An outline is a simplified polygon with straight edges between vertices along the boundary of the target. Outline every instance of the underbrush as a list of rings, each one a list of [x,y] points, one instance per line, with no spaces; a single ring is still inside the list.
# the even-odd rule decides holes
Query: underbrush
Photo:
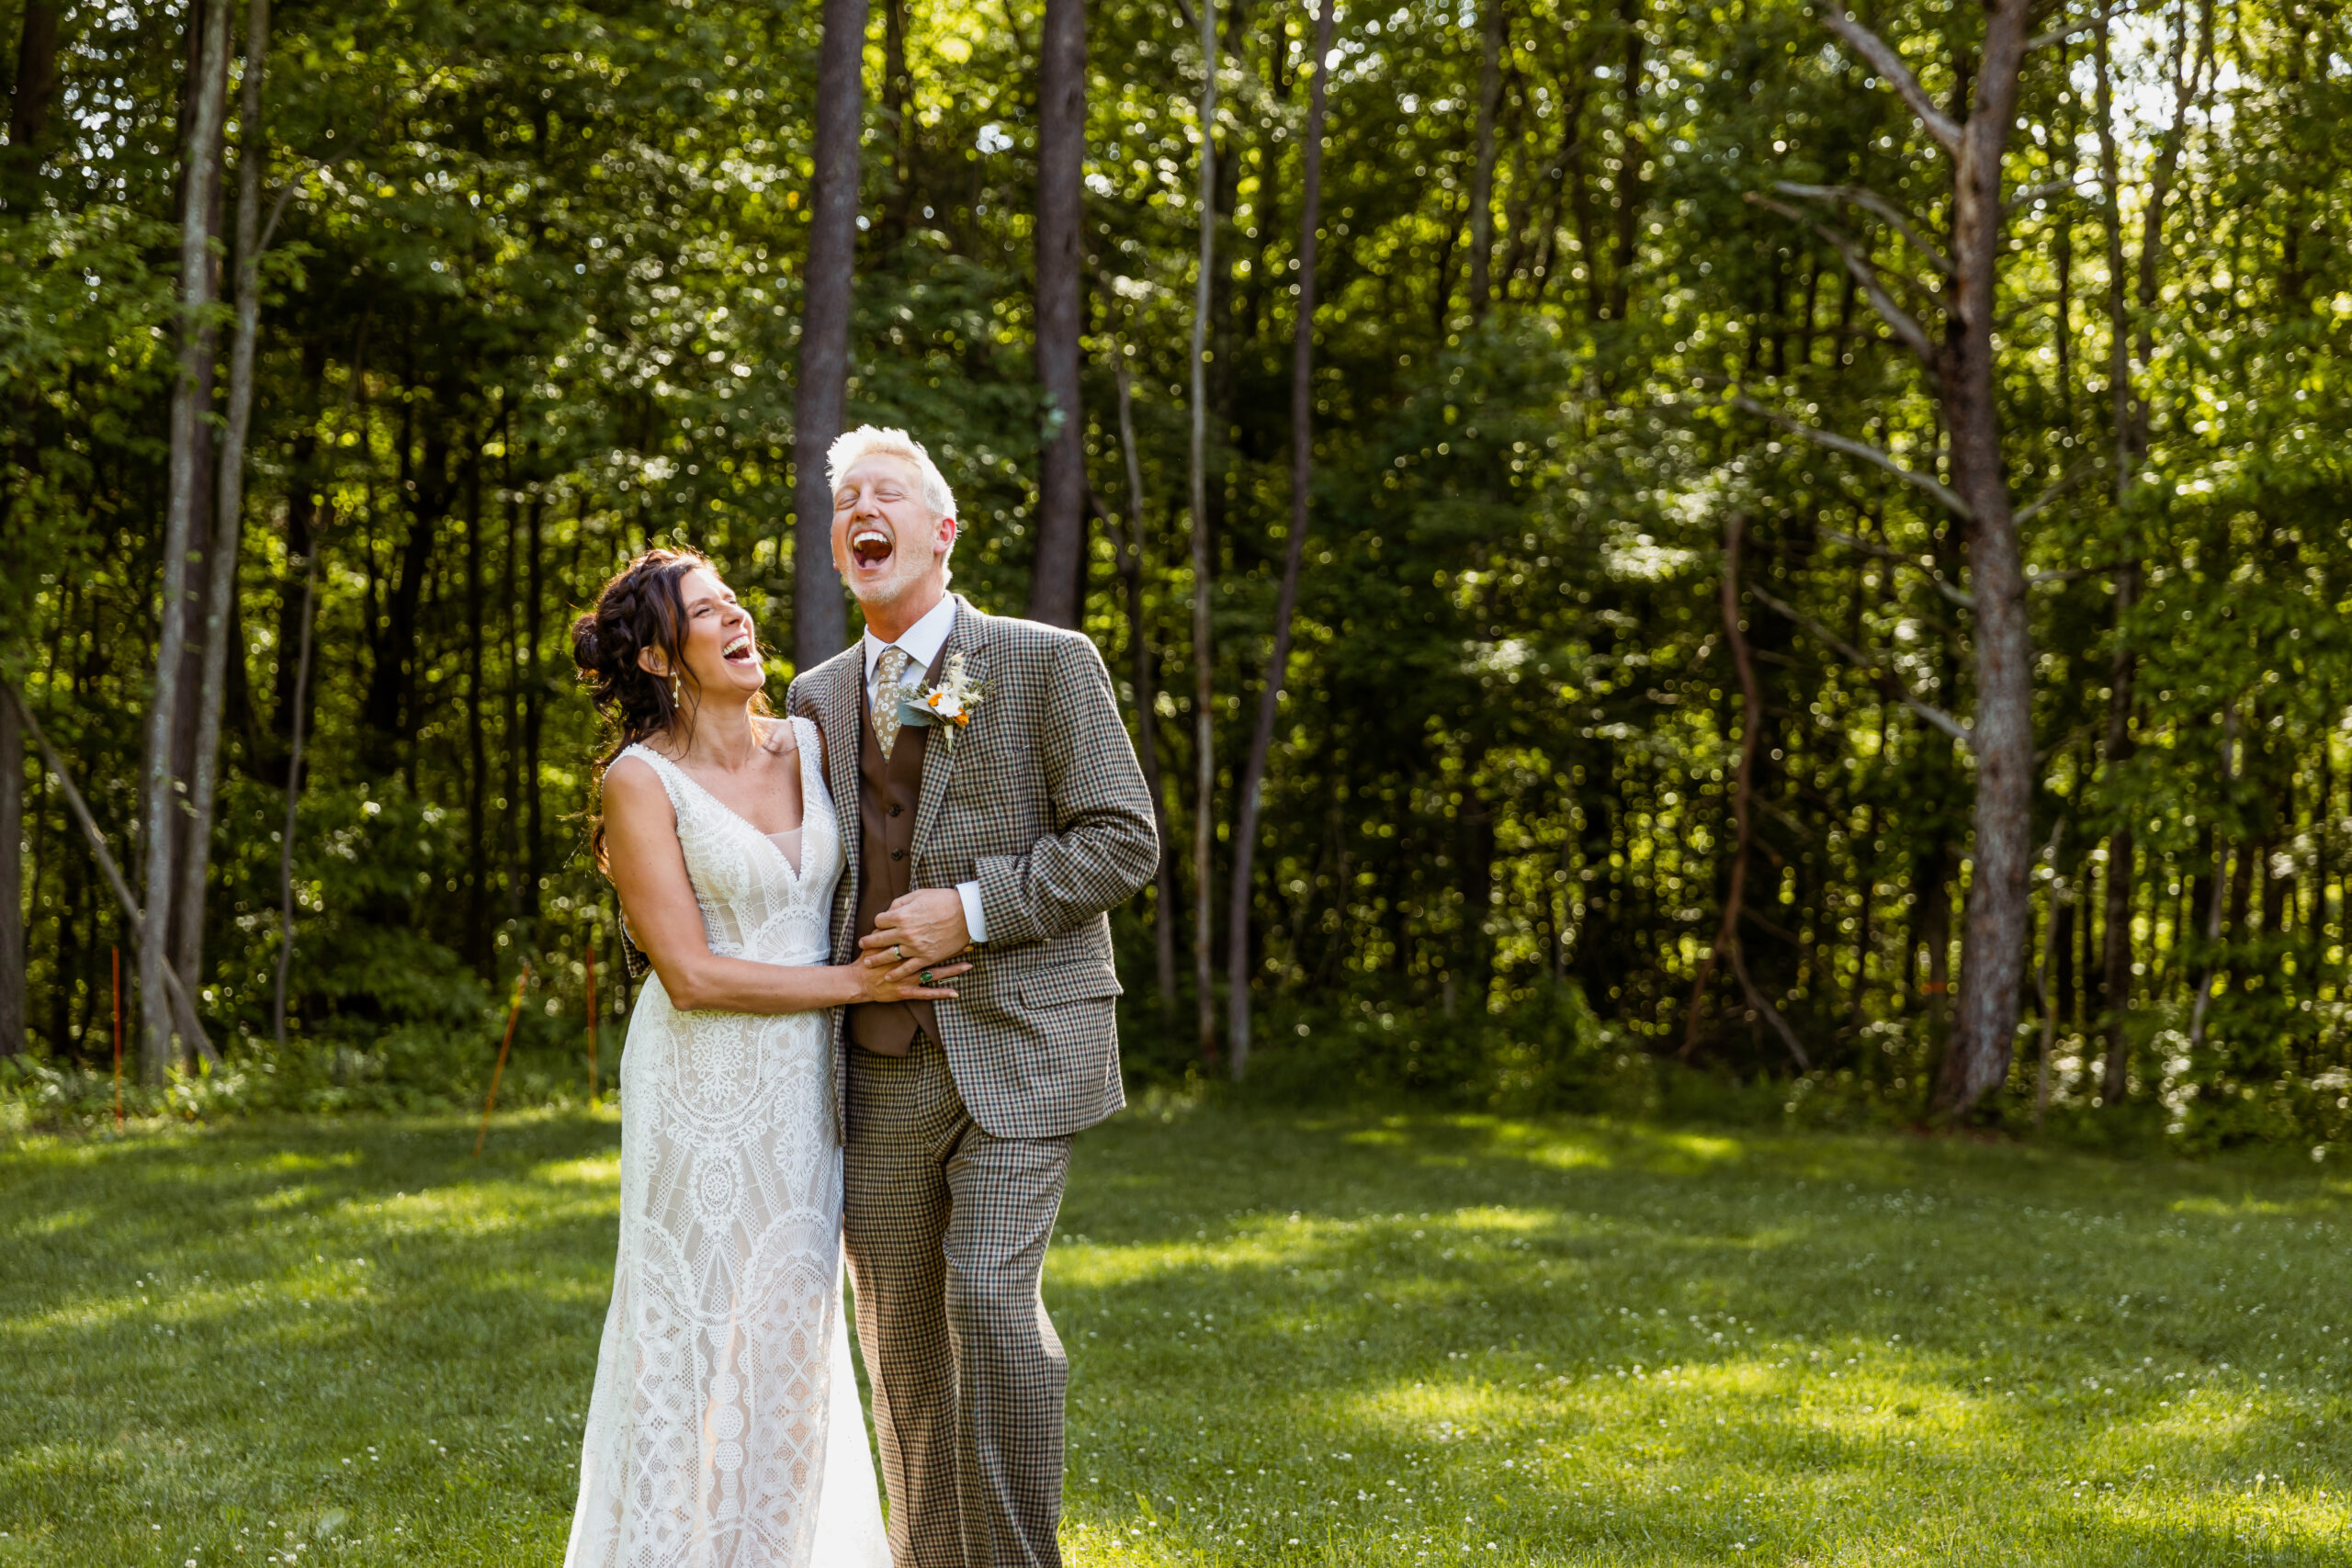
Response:
[[[1523,1114],[1567,1112],[1712,1126],[1857,1133],[1938,1128],[1929,1110],[1930,1075],[1916,1065],[1935,1056],[1922,1020],[1872,1023],[1856,1042],[1832,1042],[1833,1061],[1798,1072],[1744,1075],[1664,1051],[1649,1035],[1596,1016],[1572,984],[1539,987],[1506,1010],[1473,1015],[1354,997],[1281,1000],[1259,1010],[1245,1082],[1231,1084],[1225,1061],[1203,1061],[1182,1018],[1140,1004],[1123,1020],[1130,1087],[1236,1099],[1272,1108],[1388,1108]],[[2037,1113],[2038,1036],[2024,1026],[2007,1084],[1953,1131],[1977,1136],[2021,1138],[2102,1154],[2181,1156],[2263,1147],[2322,1164],[2352,1155],[2352,1073],[2280,1066],[2276,1077],[2250,1083],[2188,1056],[2171,1017],[2159,1010],[2135,1018],[2130,1098],[2119,1107],[2098,1102],[2096,1056],[2079,1037],[2053,1043],[2053,1092]]]
[[[131,1064],[119,1082],[109,1070],[29,1055],[0,1060],[0,1134],[93,1131],[115,1122],[218,1122],[254,1114],[424,1113],[481,1109],[496,1063],[503,1018],[492,1018],[478,1032],[405,1023],[366,1035],[356,1031],[291,1042],[282,1052],[268,1039],[249,1038],[230,1043],[223,1066],[175,1071],[161,1087],[139,1083]],[[501,1109],[559,1108],[587,1104],[592,1094],[583,1035],[571,1044],[524,1021],[498,1081],[497,1104]],[[600,1047],[600,1090],[608,1097],[615,1089],[621,1031],[609,1027]]]
[[[1163,1009],[1148,990],[1131,994],[1122,1012],[1122,1049],[1130,1093],[1225,1099],[1269,1108],[1379,1108],[1521,1114],[1565,1112],[1721,1127],[1855,1132],[1929,1128],[1928,1074],[1907,1065],[1933,1055],[1913,1021],[1871,1024],[1857,1042],[1838,1043],[1837,1063],[1793,1074],[1745,1076],[1666,1053],[1646,1034],[1597,1017],[1572,984],[1536,987],[1506,1010],[1474,1014],[1350,997],[1274,998],[1258,1011],[1246,1081],[1230,1083],[1225,1061],[1201,1059],[1184,1010]],[[2023,1033],[2007,1084],[1956,1131],[2120,1155],[2192,1156],[2261,1147],[2324,1164],[2352,1147],[2352,1074],[2281,1066],[2276,1078],[2245,1083],[2190,1057],[2170,1016],[2157,1010],[2136,1019],[2132,1096],[2121,1107],[2098,1105],[2095,1053],[2078,1036],[2053,1043],[2053,1093],[2036,1114],[2038,1039]],[[119,1100],[126,1120],[218,1120],[251,1113],[431,1112],[481,1107],[507,1010],[469,976],[396,1022],[335,1018],[283,1048],[250,1033],[228,1044],[226,1067],[177,1075],[159,1089],[125,1083]],[[591,1068],[578,997],[532,988],[497,1095],[502,1107],[563,1107],[589,1101]],[[118,1089],[106,1071],[35,1055],[0,1061],[0,1134],[93,1129],[115,1119]],[[597,1049],[599,1089],[613,1093],[627,1021],[607,1021]]]

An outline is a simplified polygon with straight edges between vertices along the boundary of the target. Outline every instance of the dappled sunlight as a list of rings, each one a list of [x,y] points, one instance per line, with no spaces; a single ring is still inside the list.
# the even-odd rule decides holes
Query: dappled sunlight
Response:
[[[530,1174],[537,1181],[583,1184],[600,1189],[614,1187],[619,1179],[620,1161],[616,1154],[606,1156],[551,1162],[536,1167]]]

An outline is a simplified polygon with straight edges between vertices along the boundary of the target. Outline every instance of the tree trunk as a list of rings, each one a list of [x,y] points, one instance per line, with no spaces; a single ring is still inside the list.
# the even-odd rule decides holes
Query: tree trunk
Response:
[[[1952,485],[1968,510],[1976,695],[1973,738],[1978,770],[1960,1003],[1933,1102],[1941,1115],[1961,1116],[2004,1081],[2010,1066],[2030,933],[2030,808],[2034,782],[2032,709],[2033,653],[2020,540],[2008,491],[1996,387],[1994,333],[1997,276],[2006,238],[2000,163],[2015,116],[2030,0],[1996,0],[1989,6],[1973,107],[1954,150],[1953,262],[1957,270],[1942,346],[1942,401],[1951,439]]]
[[[502,431],[500,511],[503,522],[499,598],[503,634],[498,656],[503,709],[500,738],[502,784],[498,830],[503,895],[503,918],[513,922],[522,919],[526,896],[520,839],[523,759],[521,705],[526,668],[520,657],[522,601],[517,561],[519,522],[513,459],[512,428]]]
[[[2136,844],[2131,821],[2121,819],[2109,835],[2103,907],[2102,1005],[2107,1046],[2102,1077],[2101,1105],[2120,1105],[2128,1090],[2129,1044],[2126,1024],[2132,999],[2132,964],[2131,903],[2135,874]],[[2116,577],[2117,645],[2110,660],[2110,696],[2106,745],[2107,761],[2112,770],[2130,759],[2133,747],[2131,723],[2134,660],[2121,629],[2138,592],[2140,570],[2136,563]]]
[[[2201,973],[2193,997],[2187,1048],[2192,1062],[2204,1046],[2209,1009],[2220,971],[2221,945],[2224,931],[2223,911],[2231,861],[2228,838],[2218,820],[2211,829],[2211,884],[2203,913],[2203,957]],[[2220,751],[2221,809],[2226,813],[2235,788],[2238,706],[2233,696],[2223,710]],[[2241,855],[2239,866],[2242,874],[2245,862]]]
[[[195,43],[197,73],[183,152],[184,190],[180,257],[178,361],[171,402],[169,473],[155,682],[148,713],[141,807],[144,897],[138,961],[141,1077],[149,1083],[162,1083],[174,1060],[168,927],[180,789],[173,766],[173,738],[182,701],[181,668],[187,650],[187,563],[199,502],[198,446],[206,441],[204,397],[208,378],[201,315],[210,305],[214,273],[209,244],[213,192],[218,181],[229,28],[225,0],[213,0],[189,17],[199,35]]]
[[[172,739],[172,771],[182,796],[181,808],[172,818],[174,879],[170,902],[164,911],[169,954],[184,989],[195,994],[201,980],[203,888],[188,886],[192,855],[193,791],[197,784],[209,693],[205,679],[206,656],[214,609],[219,437],[210,418],[202,418],[194,452],[194,511],[190,521],[185,640]],[[223,299],[226,96],[211,154],[213,172],[206,214],[207,244],[211,276],[205,296],[217,303]],[[219,327],[209,316],[199,321],[198,407],[209,415],[214,408],[220,355]],[[196,53],[201,39],[193,38],[182,114],[191,122],[197,111],[192,93],[202,77]],[[232,57],[236,47],[233,12],[226,12],[227,51]],[[224,96],[227,63],[221,70]]]
[[[270,737],[277,755],[271,760],[272,783],[283,783],[279,764],[291,738],[296,671],[286,652],[300,641],[303,598],[296,575],[311,556],[313,537],[322,530],[322,473],[316,421],[303,420],[295,432],[288,456],[288,479],[282,544],[287,572],[279,586],[275,634],[276,661],[272,675]],[[324,340],[311,335],[302,342],[302,389],[309,407],[316,409],[322,400],[328,355]]]
[[[1080,624],[1085,549],[1086,479],[1080,399],[1081,265],[1087,51],[1085,0],[1046,0],[1039,49],[1039,140],[1035,224],[1037,372],[1055,420],[1042,454],[1037,537],[1028,606],[1031,618],[1072,628]]]
[[[1208,510],[1206,358],[1217,222],[1216,135],[1217,44],[1215,0],[1201,0],[1199,17],[1203,73],[1198,197],[1199,250],[1191,347],[1191,415],[1188,467],[1193,577],[1193,658],[1194,669],[1195,780],[1194,841],[1194,971],[1198,1045],[1204,1061],[1215,1059],[1216,1028],[1213,975],[1214,760],[1214,689],[1210,604],[1213,570]]]
[[[0,698],[13,705],[19,723],[35,744],[64,799],[67,810],[81,829],[91,855],[111,891],[130,931],[143,936],[153,928],[141,907],[86,803],[57,752],[48,740],[17,688],[0,678]],[[168,1013],[164,1038],[168,1052],[171,1030],[175,1029],[203,1060],[218,1067],[220,1062],[187,995],[169,964],[163,964],[156,970]]]
[[[543,704],[548,681],[541,668],[539,637],[544,590],[543,530],[545,498],[535,491],[527,511],[524,671],[526,675],[523,718],[525,842],[523,861],[526,907],[534,918],[540,912],[543,797],[540,769]]]
[[[2094,33],[2093,52],[2109,288],[2109,387],[2113,431],[2114,502],[2130,537],[2138,471],[2150,447],[2150,405],[2139,396],[2133,379],[2132,309],[2127,302],[2120,151],[2116,133],[2109,28],[2104,18]],[[2136,850],[2132,824],[2125,819],[2110,833],[2105,908],[2103,982],[2107,1046],[2100,1099],[2102,1106],[2120,1106],[2129,1092],[2129,1048],[2126,1021],[2132,989],[2130,903]],[[2204,73],[2204,53],[2186,75],[2180,68],[2188,49],[2186,17],[2173,54],[2174,116],[2162,140],[2142,220],[2141,253],[2137,270],[2140,358],[2143,366],[2153,354],[2152,320],[2158,287],[2157,265],[2166,203],[2185,133],[2188,112]],[[2131,758],[2136,746],[2132,729],[2136,660],[2126,627],[2142,585],[2143,570],[2135,540],[2125,547],[2131,557],[2115,577],[2115,645],[2110,657],[2110,687],[2105,750],[2110,776]]]
[[[1620,85],[1623,122],[1621,128],[1620,164],[1613,184],[1617,203],[1614,264],[1610,287],[1610,320],[1622,322],[1628,316],[1639,232],[1640,171],[1645,153],[1640,132],[1640,92],[1644,71],[1641,0],[1620,0],[1623,51]],[[1585,258],[1589,271],[1599,276],[1592,256]]]
[[[414,458],[412,423],[417,416],[417,400],[404,399],[399,444],[401,489],[407,498],[411,521],[398,552],[396,575],[382,594],[380,626],[371,639],[373,665],[363,709],[362,766],[377,774],[390,774],[411,761],[407,742],[418,720],[413,693],[420,613],[441,521],[447,514],[451,497],[447,477],[449,446],[446,432],[431,409],[422,460]],[[367,624],[376,627],[379,617],[371,613]]]
[[[1497,150],[1497,118],[1501,88],[1500,59],[1505,35],[1504,0],[1485,0],[1483,8],[1475,160],[1470,214],[1469,305],[1474,318],[1483,315],[1489,302],[1491,257],[1493,250],[1493,178]],[[1306,148],[1310,158],[1319,150],[1312,141]],[[1322,63],[1319,53],[1317,62],[1319,82]]]
[[[859,196],[863,54],[867,17],[866,0],[823,0],[809,237],[795,410],[795,668],[808,671],[842,649],[847,641],[847,621],[841,580],[831,556],[831,489],[827,473],[827,454],[843,424]]]
[[[2064,826],[2063,817],[2047,847],[2052,871],[2050,887],[2050,906],[2037,980],[2038,1001],[2041,1012],[2036,1070],[2033,1123],[2037,1129],[2043,1124],[2050,1099],[2052,1057],[2060,1009],[2053,991],[2053,964],[2066,951],[2067,912],[2072,896],[2064,878],[2057,874],[2057,856]]]
[[[57,92],[58,25],[62,7],[52,0],[28,0],[24,7],[14,83],[7,122],[8,145],[0,157],[0,207],[14,211],[27,210],[36,203],[43,140]]]
[[[483,683],[484,601],[481,556],[481,461],[478,449],[469,463],[469,493],[464,522],[463,588],[465,609],[464,668],[466,682],[467,791],[466,814],[467,863],[464,874],[463,955],[486,980],[495,979],[490,928],[490,879],[487,818],[489,784]]]
[[[308,716],[308,689],[315,615],[316,560],[304,558],[304,580],[292,700],[292,724],[288,761],[286,809],[281,835],[281,928],[275,977],[273,1010],[274,1039],[282,1051],[287,1040],[287,992],[292,954],[295,912],[294,860]]]
[[[1138,759],[1153,805],[1159,850],[1156,870],[1156,906],[1153,922],[1157,982],[1162,1013],[1172,1010],[1177,994],[1175,947],[1176,884],[1165,785],[1158,750],[1158,715],[1154,660],[1143,601],[1145,498],[1133,424],[1130,378],[1124,358],[1114,357],[1121,447],[1128,486],[1131,534],[1113,531],[1125,591],[1134,675]]]
[[[1328,97],[1328,57],[1332,50],[1335,0],[1322,0],[1318,12],[1304,149],[1296,310],[1293,347],[1290,514],[1283,570],[1274,615],[1273,637],[1250,750],[1238,786],[1238,818],[1234,838],[1227,931],[1228,1063],[1235,1081],[1246,1076],[1251,1046],[1251,898],[1261,809],[1261,796],[1286,676],[1311,512],[1314,343],[1322,152]]]
[[[910,225],[913,193],[914,106],[907,52],[908,0],[886,0],[883,85],[883,116],[892,145],[892,177],[881,220],[881,239],[885,249],[895,248],[904,238]]]
[[[0,1056],[13,1056],[24,1050],[28,1021],[27,952],[22,879],[24,825],[24,755],[22,728],[13,703],[0,701]]]
[[[235,318],[223,428],[216,461],[213,536],[206,559],[209,572],[196,741],[175,895],[175,965],[191,995],[199,989],[211,839],[219,773],[220,741],[231,658],[243,661],[244,648],[229,644],[237,600],[245,453],[251,420],[258,320],[258,263],[263,243],[260,207],[262,170],[266,155],[260,112],[269,21],[269,0],[249,0],[240,120],[239,189],[236,217]]]
[[[1742,723],[1739,760],[1733,783],[1732,800],[1736,839],[1724,906],[1714,940],[1694,979],[1680,1055],[1687,1060],[1697,1043],[1705,990],[1717,960],[1727,960],[1749,1010],[1774,1028],[1801,1072],[1810,1070],[1810,1058],[1785,1018],[1756,985],[1746,964],[1740,927],[1745,912],[1745,885],[1753,838],[1754,783],[1765,709],[1739,604],[1739,584],[1747,517],[1736,512],[1726,522],[1719,604],[1726,639],[1741,692]]]

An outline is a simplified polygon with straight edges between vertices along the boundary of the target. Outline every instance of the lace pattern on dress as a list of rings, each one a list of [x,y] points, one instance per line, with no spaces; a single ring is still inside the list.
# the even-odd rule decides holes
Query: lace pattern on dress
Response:
[[[582,1453],[582,1483],[566,1568],[805,1568],[819,1549],[820,1499],[824,1503],[823,1562],[888,1565],[863,1421],[829,1421],[835,1365],[848,1362],[841,1303],[842,1156],[832,1136],[831,1038],[823,1012],[763,1016],[673,1008],[657,975],[640,991],[622,1055],[621,1238]],[[804,817],[797,870],[778,846],[657,752],[632,746],[663,781],[711,951],[763,963],[824,963],[831,898],[842,864],[838,820],[816,765],[814,727],[797,719]]]

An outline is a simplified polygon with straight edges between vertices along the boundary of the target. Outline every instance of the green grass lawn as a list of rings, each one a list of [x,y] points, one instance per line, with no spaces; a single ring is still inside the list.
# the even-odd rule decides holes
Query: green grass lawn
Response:
[[[2131,1163],[1958,1141],[1680,1132],[1590,1121],[1306,1116],[1179,1107],[1133,1112],[1083,1138],[1046,1291],[1074,1366],[1065,1542],[1073,1563],[2348,1564],[2352,1555],[2352,1182],[2321,1166]],[[286,1122],[15,1145],[0,1162],[0,1564],[558,1563],[614,1247],[617,1122],[578,1114],[503,1121],[479,1165],[459,1121]]]

